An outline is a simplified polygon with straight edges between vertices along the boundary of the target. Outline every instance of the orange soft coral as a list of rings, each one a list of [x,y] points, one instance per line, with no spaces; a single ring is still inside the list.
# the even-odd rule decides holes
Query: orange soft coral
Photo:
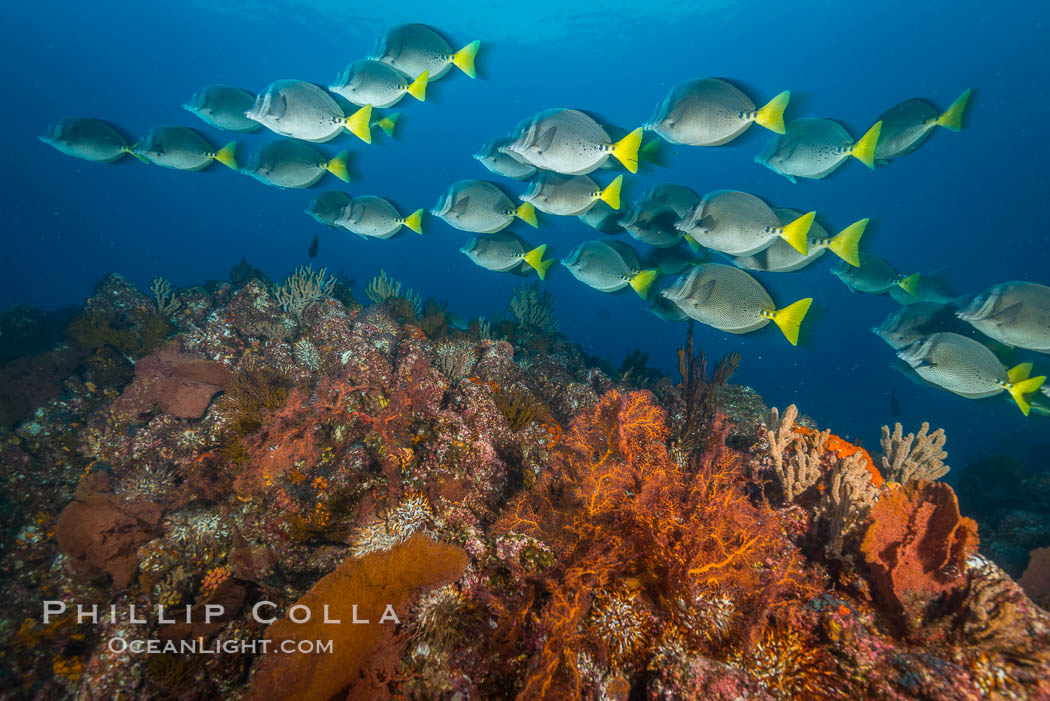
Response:
[[[869,453],[862,447],[853,444],[832,433],[824,445],[825,450],[841,459],[848,458],[860,452],[864,464],[871,476],[872,484],[876,487],[881,487],[885,482],[880,472],[875,465]],[[815,435],[820,432],[795,423],[793,430],[801,435]]]

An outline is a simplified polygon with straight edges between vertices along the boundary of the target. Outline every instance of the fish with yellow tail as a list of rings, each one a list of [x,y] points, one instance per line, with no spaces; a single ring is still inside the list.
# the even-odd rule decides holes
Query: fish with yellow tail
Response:
[[[339,75],[328,89],[358,106],[369,105],[380,108],[390,107],[398,103],[406,94],[419,101],[425,101],[429,73],[424,71],[414,78],[388,64],[375,60],[363,59],[350,63]]]
[[[618,176],[607,186],[603,188],[587,175],[566,176],[548,172],[544,172],[534,179],[529,189],[521,195],[520,199],[532,205],[540,211],[549,214],[565,216],[580,216],[587,212],[599,202],[603,202],[614,210],[620,209],[620,198],[623,176]]]
[[[773,322],[792,345],[797,345],[802,323],[812,303],[812,298],[801,299],[779,310],[764,287],[748,273],[733,266],[711,263],[696,265],[673,285],[663,290],[661,294],[692,319],[729,333],[742,334],[758,330]]]
[[[594,289],[609,293],[618,291],[629,286],[644,300],[648,297],[649,289],[659,275],[659,271],[643,268],[636,252],[628,245],[612,240],[596,240],[582,243],[565,258],[561,262],[577,280]]]
[[[256,151],[242,171],[266,184],[282,188],[304,189],[311,187],[319,181],[326,173],[330,173],[344,182],[349,182],[348,162],[348,151],[343,151],[330,159],[316,147],[301,140],[286,138],[269,142]]]
[[[149,161],[138,154],[114,125],[101,119],[91,118],[70,117],[63,119],[49,127],[46,133],[38,139],[66,155],[94,162],[114,162],[129,154],[144,162]]]
[[[235,157],[236,141],[216,150],[197,130],[181,126],[162,126],[153,128],[134,148],[134,153],[159,166],[180,170],[199,171],[216,162],[234,170],[238,170],[238,165]]]
[[[675,226],[702,246],[732,256],[749,256],[765,249],[778,239],[782,239],[803,256],[808,255],[808,234],[815,218],[815,212],[806,213],[784,225],[772,208],[759,197],[742,191],[722,190],[709,193]]]
[[[395,26],[386,32],[378,41],[372,55],[373,59],[386,63],[414,78],[427,71],[432,81],[442,77],[454,66],[471,78],[476,78],[475,60],[480,46],[480,41],[473,41],[454,51],[448,41],[433,28],[423,24],[414,23]]]
[[[859,242],[869,220],[864,218],[852,224],[833,236],[829,234],[819,221],[814,220],[808,235],[808,253],[804,256],[783,239],[779,239],[763,250],[750,256],[738,256],[733,258],[733,262],[739,267],[762,272],[793,272],[811,264],[829,250],[852,266],[859,266]],[[802,216],[802,212],[786,208],[773,208],[782,224],[786,225]]]
[[[883,126],[874,154],[877,163],[884,164],[893,159],[910,153],[923,144],[938,126],[953,132],[960,132],[963,127],[963,118],[972,90],[967,88],[943,113],[938,113],[935,107],[925,100],[916,98],[910,99],[898,104],[884,112],[879,119]]]
[[[920,280],[920,273],[901,275],[888,261],[872,253],[858,252],[856,261],[860,265],[854,265],[845,261],[831,272],[854,292],[870,294],[882,294],[888,292],[897,286],[910,296],[914,297]]]
[[[632,173],[637,172],[639,151],[641,145],[643,130],[639,127],[614,142],[606,129],[586,113],[572,109],[551,109],[538,113],[517,133],[513,141],[501,147],[502,151],[516,156],[537,168],[567,175],[585,175],[603,166],[611,156]]]
[[[514,234],[507,231],[473,238],[459,250],[477,265],[485,269],[500,272],[513,272],[517,274],[527,274],[534,270],[542,281],[554,260],[542,260],[548,245],[544,244],[537,247],[530,247]]]
[[[794,183],[797,178],[824,179],[852,157],[858,160],[870,169],[874,169],[875,153],[883,125],[877,121],[860,139],[854,140],[842,125],[832,120],[823,118],[804,118],[789,122],[783,134],[770,140],[764,151],[755,157],[756,162],[785,177]]]
[[[526,202],[517,206],[500,187],[491,182],[476,180],[462,180],[453,184],[441,197],[431,213],[455,228],[475,233],[492,234],[507,228],[516,218],[524,221],[534,228],[538,227],[538,220],[533,205]]]
[[[716,146],[728,143],[742,134],[754,123],[778,134],[785,132],[783,114],[790,100],[790,91],[781,92],[760,108],[747,95],[727,81],[715,77],[688,81],[673,88],[656,110],[654,116],[645,128],[653,131],[669,143],[696,146]]]
[[[1029,281],[1011,281],[996,285],[975,296],[970,302],[957,312],[956,316],[990,338],[1005,344],[1042,353],[1050,353],[1050,287]]]
[[[335,225],[365,238],[386,239],[396,235],[403,226],[418,234],[422,234],[422,222],[423,210],[419,209],[406,216],[402,216],[399,211],[390,201],[378,196],[367,195],[351,198],[335,221]]]
[[[367,142],[371,140],[369,126],[371,107],[362,108],[347,117],[343,109],[327,91],[312,83],[296,80],[279,80],[270,84],[256,99],[254,103],[244,114],[246,118],[264,126],[278,135],[319,143],[330,141],[347,130]]]

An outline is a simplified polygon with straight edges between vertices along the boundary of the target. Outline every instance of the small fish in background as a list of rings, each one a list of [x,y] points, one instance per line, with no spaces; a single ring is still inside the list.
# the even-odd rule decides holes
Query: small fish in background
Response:
[[[940,126],[954,132],[960,132],[963,127],[963,118],[972,90],[968,88],[953,102],[945,112],[938,114],[937,110],[927,101],[915,98],[899,103],[882,114],[879,119],[883,126],[874,154],[877,163],[884,164],[895,158],[911,153],[928,139],[936,127]]]
[[[990,338],[1007,345],[1050,354],[1050,287],[1036,283],[1021,281],[1012,281],[998,284],[977,295],[966,307],[957,312],[956,316]]]
[[[450,44],[433,28],[422,24],[405,24],[391,28],[378,41],[371,58],[388,64],[414,78],[428,71],[430,80],[437,80],[444,76],[453,65],[471,78],[476,78],[475,59],[481,42],[476,40],[453,52]]]
[[[523,162],[509,153],[498,150],[513,142],[513,137],[502,137],[491,141],[480,150],[472,156],[485,166],[489,171],[501,176],[519,180],[523,180],[531,177],[537,172],[537,168],[530,164]]]
[[[319,235],[315,233],[308,249],[308,257],[312,259],[316,257],[318,253],[319,249]]]
[[[665,205],[674,210],[679,219],[686,217],[693,208],[700,203],[701,197],[689,188],[678,184],[670,183],[664,183],[652,187],[644,194],[642,201],[650,201]]]
[[[521,195],[520,199],[533,205],[536,209],[549,214],[567,216],[578,216],[587,212],[598,202],[603,202],[615,210],[620,209],[620,194],[623,176],[618,176],[605,188],[600,187],[593,179],[586,175],[566,176],[543,171],[531,184],[529,189]]]
[[[953,326],[952,322],[958,323],[951,308],[931,302],[919,302],[914,304],[901,307],[892,312],[877,326],[872,328],[872,332],[881,338],[894,349],[898,350],[917,341],[923,337],[937,332],[946,330],[946,326]]]
[[[656,110],[655,115],[645,128],[654,131],[668,143],[696,146],[716,146],[728,143],[742,134],[754,123],[779,134],[784,134],[783,113],[790,99],[790,92],[784,91],[760,108],[745,94],[727,81],[715,78],[707,78],[684,82],[673,88]]]
[[[577,280],[594,289],[608,293],[615,292],[629,286],[643,299],[646,299],[650,288],[659,275],[657,270],[643,268],[635,251],[628,245],[612,240],[599,241],[595,240],[582,243],[561,261]]]
[[[928,273],[921,273],[916,282],[914,294],[910,294],[899,287],[891,288],[889,292],[890,297],[900,304],[905,305],[921,302],[932,302],[943,305],[951,304],[958,305],[962,301],[960,296],[956,295],[947,279],[948,275],[948,268],[941,268]]]
[[[619,212],[603,201],[599,200],[590,208],[582,214],[578,215],[578,219],[588,226],[602,233],[613,235],[621,234],[624,230],[618,223],[620,217]]]
[[[768,247],[753,255],[733,257],[733,261],[738,267],[763,272],[793,272],[809,265],[822,256],[829,249],[853,267],[859,265],[859,242],[870,220],[864,219],[850,225],[834,236],[830,236],[826,230],[818,221],[814,221],[808,233],[808,253],[804,256],[783,239],[777,239]],[[802,216],[801,211],[785,208],[773,208],[782,225],[786,225]]]
[[[339,228],[336,223],[343,211],[350,203],[351,197],[342,191],[327,191],[319,194],[306,209],[306,213],[323,225],[332,228]]]
[[[920,274],[901,275],[888,261],[874,254],[862,252],[858,255],[860,266],[852,266],[844,261],[840,266],[830,271],[848,287],[855,292],[870,294],[884,294],[897,285],[909,294],[913,295],[917,287]]]
[[[256,104],[256,95],[240,88],[223,85],[209,85],[196,92],[182,107],[210,125],[221,130],[245,133],[255,132],[262,125],[244,115]]]
[[[415,79],[390,65],[376,60],[364,59],[352,62],[337,76],[336,80],[328,89],[356,105],[384,108],[397,104],[406,94],[419,101],[425,101],[427,84],[430,75],[425,70]]]
[[[147,136],[134,147],[135,153],[162,167],[187,171],[200,171],[216,161],[233,170],[239,170],[235,156],[236,142],[231,142],[218,150],[197,131],[188,127],[178,126],[161,126],[152,128]]]
[[[474,180],[462,180],[453,184],[441,197],[431,213],[455,228],[468,232],[490,234],[506,229],[517,217],[535,228],[539,226],[533,205],[526,202],[518,207],[497,185],[486,181]]]
[[[815,212],[809,212],[786,224],[782,224],[774,210],[759,197],[741,191],[722,190],[709,193],[675,226],[703,246],[730,256],[749,256],[763,250],[779,238],[783,239],[804,256],[808,254],[808,234],[815,217]]]
[[[371,195],[352,197],[336,220],[336,226],[366,238],[388,239],[398,233],[403,225],[418,234],[422,234],[422,221],[423,209],[419,209],[406,216],[402,216],[394,205],[384,198]]]
[[[778,310],[771,297],[762,285],[748,273],[733,266],[711,263],[706,263],[695,267],[673,285],[663,290],[661,294],[674,303],[690,318],[728,333],[741,334],[752,332],[774,322],[792,345],[797,345],[801,324],[812,303],[812,298],[805,298]]]
[[[347,117],[342,108],[328,92],[313,83],[295,80],[279,80],[268,86],[245,113],[245,117],[257,122],[279,135],[317,143],[330,141],[340,135],[345,129],[367,143],[371,143],[370,124],[372,107],[366,106]]]
[[[647,308],[651,313],[666,321],[673,322],[687,321],[691,318],[677,306],[675,303],[663,296],[662,292],[659,294],[652,295]]]
[[[349,153],[343,150],[333,158],[329,158],[316,147],[306,142],[290,138],[283,138],[266,143],[252,155],[243,171],[266,184],[282,188],[303,189],[314,186],[328,171],[344,182],[349,182],[349,174],[347,164]]]
[[[680,245],[663,248],[656,248],[646,257],[644,262],[646,267],[658,270],[661,275],[677,275],[704,261],[701,248],[701,256],[687,248]]]
[[[785,177],[794,184],[796,178],[821,179],[827,177],[851,157],[855,158],[870,168],[874,168],[875,149],[880,138],[882,123],[877,121],[859,140],[854,140],[842,125],[832,120],[823,118],[803,118],[789,122],[783,135],[771,139],[764,151],[755,157],[756,162]]]
[[[530,247],[513,233],[501,232],[472,238],[459,250],[478,266],[491,271],[506,272],[535,270],[541,280],[545,279],[547,271],[555,260],[541,260],[548,246],[544,244],[537,247]]]
[[[377,115],[373,110],[373,117],[369,125],[371,129],[380,128],[389,138],[397,138],[395,134],[396,125],[400,116],[400,112],[395,112],[385,115]]]
[[[1026,417],[1031,409],[1028,396],[1036,392],[1045,380],[1045,376],[1029,377],[1032,363],[1023,363],[1007,370],[992,351],[976,340],[950,332],[941,332],[925,337],[898,351],[898,357],[907,363],[923,379],[956,394],[967,398],[976,399],[993,396],[1006,391]]]
[[[598,169],[612,156],[617,160],[632,174],[638,171],[638,153],[644,131],[639,127],[614,143],[608,132],[593,118],[581,111],[570,109],[551,109],[538,113],[512,142],[502,147],[503,152],[515,154],[537,168],[567,175],[585,175]]]
[[[686,235],[675,227],[680,218],[674,209],[667,205],[651,200],[644,200],[630,207],[618,221],[619,226],[626,230],[631,237],[642,243],[659,248],[665,248],[674,246],[683,240]]]
[[[128,153],[141,160],[146,160],[138,155],[114,125],[101,119],[91,118],[70,117],[63,119],[49,127],[46,134],[38,137],[40,141],[49,145],[66,155],[90,161],[111,163],[118,160]]]

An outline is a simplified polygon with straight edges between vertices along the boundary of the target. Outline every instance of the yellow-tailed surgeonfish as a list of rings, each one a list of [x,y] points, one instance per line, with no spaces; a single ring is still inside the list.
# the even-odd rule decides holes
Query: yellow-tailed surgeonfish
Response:
[[[47,133],[39,137],[40,141],[50,145],[64,154],[90,161],[101,162],[114,162],[128,153],[144,160],[136,154],[123,135],[111,124],[103,120],[92,118],[69,117],[63,119],[49,127]]]
[[[848,287],[855,292],[870,294],[882,294],[897,286],[909,294],[913,294],[920,278],[920,274],[901,275],[888,261],[874,254],[859,252],[858,257],[859,266],[854,266],[845,262],[831,271],[835,275]]]
[[[395,105],[407,94],[420,101],[424,101],[429,74],[425,71],[417,77],[413,78],[390,65],[377,60],[363,59],[351,63],[338,75],[334,84],[328,89],[356,105],[370,105],[381,108]]]
[[[956,295],[948,281],[948,268],[942,268],[926,273],[921,273],[911,294],[898,287],[889,289],[889,295],[897,302],[904,305],[913,304],[919,302],[931,302],[956,305],[960,304],[963,300],[960,296]],[[967,296],[966,301],[970,300]]]
[[[643,197],[643,201],[651,201],[666,205],[675,211],[679,219],[684,218],[700,202],[701,198],[689,188],[678,184],[670,183],[664,183],[651,187]]]
[[[577,280],[599,291],[611,293],[629,286],[643,299],[647,298],[650,287],[659,274],[658,270],[642,268],[636,252],[628,245],[613,240],[583,242],[565,258],[561,262]]]
[[[488,170],[502,176],[518,180],[522,180],[532,177],[537,171],[536,167],[521,160],[506,152],[499,150],[513,142],[513,137],[502,137],[491,141],[475,154],[474,158],[484,165]]]
[[[528,190],[520,196],[521,200],[534,205],[536,209],[549,214],[569,216],[578,216],[584,214],[600,201],[617,210],[620,208],[620,193],[623,176],[618,176],[607,186],[602,188],[593,179],[586,175],[566,176],[548,172],[541,172],[532,182]]]
[[[796,178],[820,179],[828,176],[852,156],[870,168],[874,168],[875,149],[881,133],[882,123],[877,121],[859,140],[854,140],[842,125],[832,120],[823,118],[804,118],[789,122],[783,135],[772,138],[763,152],[755,157],[755,161],[794,182]]]
[[[178,170],[199,171],[216,161],[234,170],[239,169],[235,157],[236,142],[231,142],[218,150],[199,133],[191,128],[180,126],[155,127],[134,147],[135,153],[157,165]]]
[[[779,94],[759,109],[750,98],[730,83],[715,77],[690,81],[677,85],[657,108],[655,115],[646,128],[655,132],[670,143],[697,146],[716,146],[731,142],[755,123],[779,134],[784,134],[783,113],[789,101],[790,93],[786,91]]]
[[[990,338],[1007,345],[1050,354],[1050,287],[1031,282],[1013,281],[998,284],[979,294],[956,315]]]
[[[941,332],[925,337],[898,351],[898,357],[910,365],[921,378],[958,395],[974,399],[992,396],[1005,391],[1009,393],[1026,417],[1031,409],[1027,396],[1036,392],[1045,380],[1045,376],[1030,377],[1031,363],[1024,363],[1007,370],[992,351],[976,340],[950,332]]]
[[[264,183],[277,187],[301,189],[313,186],[328,172],[345,182],[350,182],[347,165],[348,151],[342,151],[333,158],[329,158],[316,147],[304,141],[288,138],[283,138],[266,143],[254,153],[243,171]]]
[[[953,316],[954,312],[950,307],[932,302],[920,302],[901,307],[892,312],[877,326],[872,328],[873,332],[893,348],[899,350],[926,336],[941,330],[946,322],[956,321]]]
[[[210,85],[196,92],[183,107],[210,125],[222,130],[245,133],[256,131],[261,124],[245,116],[256,102],[256,96],[248,91],[235,87],[223,85]]]
[[[803,255],[784,240],[778,239],[768,247],[753,255],[733,257],[733,261],[738,267],[763,272],[792,272],[807,266],[822,256],[826,250],[830,250],[851,265],[859,265],[859,241],[868,223],[867,218],[850,225],[834,236],[829,236],[827,230],[815,219],[808,233],[808,254]],[[782,224],[786,225],[802,216],[801,211],[785,208],[773,208]]]
[[[553,259],[544,261],[542,258],[547,248],[546,243],[536,247],[530,247],[514,234],[506,232],[502,232],[473,238],[459,250],[480,267],[497,272],[509,272],[535,270],[540,279],[544,279],[548,269],[554,263]]]
[[[669,206],[652,200],[643,200],[626,210],[618,223],[635,239],[642,243],[659,248],[665,248],[674,246],[683,240],[684,233],[676,228],[679,217],[675,210]]]
[[[367,142],[371,141],[370,131],[371,109],[367,106],[346,117],[342,108],[328,92],[313,83],[295,80],[279,80],[268,86],[245,113],[246,117],[266,127],[279,135],[314,142],[328,142],[347,130]]]
[[[637,172],[638,154],[643,132],[641,128],[636,129],[614,143],[606,130],[594,119],[581,111],[570,109],[552,109],[538,113],[517,136],[514,141],[502,147],[504,151],[518,156],[537,168],[568,175],[581,175],[590,173],[602,166],[610,156],[614,157],[631,173]]]
[[[876,146],[874,155],[877,162],[882,163],[914,151],[927,139],[935,128],[939,126],[954,132],[960,131],[963,126],[963,116],[972,91],[968,88],[953,102],[945,112],[940,113],[927,101],[915,98],[899,103],[882,114],[878,121],[882,122],[882,130]]]
[[[431,80],[438,80],[454,65],[471,78],[476,78],[475,58],[481,42],[476,40],[454,52],[446,40],[433,28],[422,24],[405,24],[391,28],[379,39],[371,57],[389,64],[414,78],[428,71]]]
[[[351,201],[351,197],[346,193],[339,191],[325,191],[318,195],[307,208],[306,213],[323,225],[333,228],[337,228],[336,222],[342,214],[343,210]]]
[[[487,181],[473,180],[462,180],[455,183],[444,193],[431,213],[455,228],[465,231],[488,234],[498,232],[508,227],[518,217],[535,228],[539,226],[534,207],[527,202],[518,206],[496,185]]]
[[[777,309],[771,297],[761,284],[748,273],[733,266],[711,263],[705,263],[695,267],[673,285],[662,291],[663,296],[676,304],[689,317],[723,331],[736,334],[748,333],[764,327],[772,320],[792,345],[797,345],[801,324],[812,302],[812,298],[802,299],[781,309]]]
[[[763,250],[779,238],[784,240],[803,255],[808,255],[808,233],[815,217],[815,212],[809,212],[786,224],[782,224],[775,211],[759,197],[740,191],[722,190],[709,193],[675,226],[703,246],[730,256],[749,256]]]
[[[422,233],[422,220],[423,210],[419,209],[406,216],[402,215],[392,203],[382,197],[367,195],[354,197],[343,209],[335,225],[363,237],[384,239],[392,237],[400,231],[403,226],[417,233]]]

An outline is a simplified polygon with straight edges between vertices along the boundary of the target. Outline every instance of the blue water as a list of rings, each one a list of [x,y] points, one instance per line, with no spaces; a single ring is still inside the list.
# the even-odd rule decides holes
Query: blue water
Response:
[[[225,277],[242,256],[277,280],[302,262],[315,232],[322,236],[315,266],[347,270],[362,286],[379,268],[467,316],[498,313],[522,279],[476,268],[458,250],[468,235],[429,217],[426,234],[367,241],[320,227],[302,211],[321,188],[387,196],[407,209],[432,207],[449,184],[461,178],[498,179],[470,157],[480,146],[540,109],[565,106],[591,110],[627,129],[644,123],[674,83],[715,75],[731,79],[761,103],[785,88],[793,92],[787,117],[834,117],[859,136],[882,111],[908,97],[924,97],[943,109],[966,87],[976,88],[962,134],[940,130],[915,153],[873,173],[854,160],[827,180],[794,184],[751,161],[770,135],[756,127],[730,145],[716,148],[667,147],[669,167],[628,178],[627,201],[655,182],[680,182],[699,192],[738,188],[799,210],[816,209],[831,229],[868,215],[874,219],[861,247],[888,258],[905,273],[948,266],[960,294],[1013,278],[1050,282],[1046,206],[1049,189],[1047,4],[1032,2],[666,2],[494,2],[448,9],[445,3],[254,2],[93,3],[48,0],[0,5],[0,63],[6,67],[2,138],[7,174],[0,202],[5,238],[0,264],[0,307],[19,302],[50,308],[80,303],[103,273],[118,271],[145,289],[158,274],[179,287]],[[50,122],[67,115],[98,116],[140,135],[156,124],[196,126],[218,145],[229,139],[180,108],[196,89],[221,82],[257,91],[280,77],[329,83],[348,62],[367,55],[384,28],[408,20],[438,26],[457,46],[481,38],[478,81],[454,71],[429,87],[427,103],[401,102],[400,142],[379,138],[369,147],[346,135],[322,150],[351,149],[351,185],[327,177],[312,191],[277,190],[216,165],[201,174],[173,171],[133,162],[103,165],[70,159],[36,140]],[[868,330],[896,305],[890,298],[853,294],[828,272],[835,262],[828,256],[803,272],[761,276],[778,303],[812,295],[820,306],[802,346],[792,349],[774,327],[741,337],[698,326],[698,340],[710,355],[741,351],[740,381],[752,385],[774,406],[796,402],[823,425],[874,446],[882,423],[891,422],[890,393],[895,393],[906,429],[925,419],[948,430],[949,462],[959,469],[978,455],[1006,449],[1023,454],[1042,440],[1047,420],[1023,417],[1014,406],[992,400],[975,402],[913,385],[886,366],[894,353]],[[630,290],[611,296],[589,289],[557,267],[548,278],[564,334],[617,364],[632,347],[648,351],[652,364],[671,372],[685,328],[650,315]],[[512,228],[563,256],[581,241],[602,236],[575,220],[546,216],[543,229]],[[271,136],[263,131],[238,138],[241,158]],[[525,186],[506,180],[505,189],[517,195]]]

